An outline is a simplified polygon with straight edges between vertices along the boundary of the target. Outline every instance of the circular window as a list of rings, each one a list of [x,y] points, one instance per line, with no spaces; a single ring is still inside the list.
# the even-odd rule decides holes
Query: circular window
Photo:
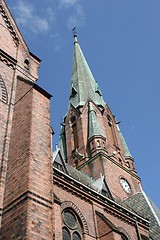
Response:
[[[68,210],[69,211],[64,211],[63,217],[64,215],[64,221],[67,226],[72,229],[76,228],[77,222],[76,216],[75,215],[72,211]]]

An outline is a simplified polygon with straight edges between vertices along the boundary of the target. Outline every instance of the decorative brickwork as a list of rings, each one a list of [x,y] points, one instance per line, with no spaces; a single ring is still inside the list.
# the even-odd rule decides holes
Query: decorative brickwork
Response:
[[[84,233],[89,234],[89,232],[86,220],[83,215],[82,213],[74,203],[69,201],[66,201],[61,204],[62,211],[67,208],[71,208],[74,209],[74,210],[77,214],[81,220],[82,224],[83,222]]]
[[[5,10],[5,9],[1,3],[0,4],[0,12],[3,18],[5,23],[6,23],[6,27],[7,27],[12,37],[16,44],[17,46],[19,43],[19,39],[15,30]]]
[[[8,95],[6,87],[4,80],[3,81],[1,74],[0,77],[0,86],[1,92],[0,97],[1,95],[1,99],[6,105],[8,102]]]

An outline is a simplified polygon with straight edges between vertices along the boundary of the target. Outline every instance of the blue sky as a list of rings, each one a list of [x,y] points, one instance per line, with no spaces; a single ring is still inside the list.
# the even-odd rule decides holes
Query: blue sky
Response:
[[[160,209],[159,190],[160,176],[159,172],[160,166],[159,142],[160,130],[160,96],[159,92],[160,86],[160,0],[67,0],[13,0],[6,0],[29,47],[30,51],[42,59],[41,67],[39,70],[39,79],[38,84],[53,95],[51,102],[51,125],[53,126],[55,133],[53,140],[53,148],[58,141],[60,122],[67,111],[68,107],[69,91],[72,66],[73,47],[72,28],[76,25],[78,38],[82,49],[95,78],[98,82],[104,98],[119,121],[121,121],[120,127],[127,142],[131,153],[134,158],[137,171],[142,180],[143,188]]]

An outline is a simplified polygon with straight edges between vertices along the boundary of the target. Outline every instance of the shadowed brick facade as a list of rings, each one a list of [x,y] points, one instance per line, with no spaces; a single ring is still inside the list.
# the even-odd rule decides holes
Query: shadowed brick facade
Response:
[[[134,160],[129,151],[115,117],[103,99],[101,92],[93,76],[81,49],[76,34],[74,38],[74,52],[69,101],[69,109],[61,125],[60,142],[56,150],[52,154],[52,130],[50,126],[50,101],[51,95],[41,88],[35,82],[38,78],[38,69],[40,65],[40,59],[30,52],[4,0],[0,0],[0,126],[0,239],[7,240],[19,239],[32,240],[96,240],[160,240],[160,215],[159,211],[147,196],[141,186],[141,181],[134,166]]]

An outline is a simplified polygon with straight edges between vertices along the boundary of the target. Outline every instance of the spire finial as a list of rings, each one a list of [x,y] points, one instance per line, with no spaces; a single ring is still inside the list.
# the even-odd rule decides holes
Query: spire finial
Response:
[[[77,37],[77,33],[76,28],[75,26],[72,30],[73,35],[74,39],[74,43],[78,43]]]
[[[77,35],[76,27],[75,26],[72,30],[73,36],[74,37],[78,36]]]

